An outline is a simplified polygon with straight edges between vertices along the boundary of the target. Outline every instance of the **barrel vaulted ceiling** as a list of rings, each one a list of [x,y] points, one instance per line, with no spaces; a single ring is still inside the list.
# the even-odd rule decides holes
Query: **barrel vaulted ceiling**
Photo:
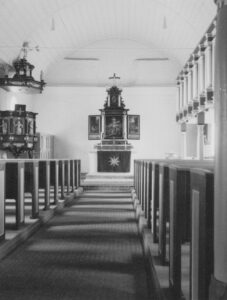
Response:
[[[11,65],[14,60],[18,57],[23,43],[28,42],[30,50],[28,54],[28,61],[35,64],[35,78],[40,71],[44,70],[44,78],[50,86],[106,86],[110,75],[116,73],[121,76],[121,85],[126,86],[168,85],[174,84],[177,75],[196,46],[215,16],[216,12],[216,7],[213,0],[0,0],[0,61],[3,66]],[[4,67],[4,71],[11,69]]]

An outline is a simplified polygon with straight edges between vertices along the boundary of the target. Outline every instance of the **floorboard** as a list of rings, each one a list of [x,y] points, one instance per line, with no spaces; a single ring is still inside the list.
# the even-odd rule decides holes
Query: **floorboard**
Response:
[[[144,257],[130,194],[112,193],[99,194],[95,191],[94,195],[90,192],[84,193],[81,198],[74,200],[69,207],[66,207],[56,215],[43,227],[29,239],[1,262],[0,283],[0,299],[14,300],[29,299],[33,300],[40,299],[51,299],[106,300],[116,299],[121,300],[127,299],[140,300],[156,299],[149,286]]]

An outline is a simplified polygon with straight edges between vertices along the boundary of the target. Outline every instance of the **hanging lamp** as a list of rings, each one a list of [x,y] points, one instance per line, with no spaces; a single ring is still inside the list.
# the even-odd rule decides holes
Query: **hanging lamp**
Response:
[[[43,89],[46,84],[43,79],[43,73],[41,70],[40,77],[40,81],[35,80],[32,75],[32,72],[34,68],[34,65],[30,64],[26,59],[28,50],[28,43],[24,42],[22,49],[23,54],[24,52],[23,58],[17,59],[13,64],[14,70],[15,68],[15,73],[13,77],[9,77],[8,75],[3,76],[5,77],[0,78],[0,88],[1,88],[7,91],[17,92],[21,92],[31,94],[42,93]]]

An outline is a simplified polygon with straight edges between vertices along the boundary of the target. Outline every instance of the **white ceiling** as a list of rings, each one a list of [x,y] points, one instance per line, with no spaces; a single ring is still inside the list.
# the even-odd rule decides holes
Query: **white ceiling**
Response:
[[[0,61],[10,64],[19,55],[23,42],[28,41],[31,49],[28,54],[28,61],[35,64],[35,78],[40,71],[44,70],[44,78],[48,85],[67,85],[104,86],[108,85],[108,77],[115,73],[121,76],[120,85],[125,86],[170,85],[175,83],[175,79],[184,64],[215,16],[216,12],[216,6],[213,0],[0,0]],[[153,60],[158,58],[162,60],[157,61]],[[38,45],[39,51],[35,50]],[[74,60],[64,59],[66,57]]]

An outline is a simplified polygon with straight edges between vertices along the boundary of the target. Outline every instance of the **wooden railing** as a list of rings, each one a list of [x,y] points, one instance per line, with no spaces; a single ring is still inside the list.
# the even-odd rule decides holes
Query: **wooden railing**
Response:
[[[135,189],[134,196],[141,207],[142,212],[146,221],[147,227],[152,236],[152,244],[156,244],[157,254],[160,264],[169,268],[169,287],[173,294],[176,300],[181,299],[182,295],[186,299],[208,299],[208,294],[209,284],[213,270],[213,209],[214,195],[213,191],[214,187],[213,161],[185,160],[134,160],[134,185]]]
[[[7,218],[6,207],[10,206],[10,211],[11,225],[14,229],[18,229],[25,223],[25,214],[32,218],[32,219],[39,218],[41,206],[43,210],[49,210],[53,204],[53,206],[58,204],[59,199],[63,199],[68,195],[74,193],[75,190],[80,187],[80,160],[66,159],[40,159],[20,159],[18,160],[0,160],[0,239],[4,239],[5,235],[5,231],[8,225]],[[31,199],[28,212],[26,202],[30,196]]]

